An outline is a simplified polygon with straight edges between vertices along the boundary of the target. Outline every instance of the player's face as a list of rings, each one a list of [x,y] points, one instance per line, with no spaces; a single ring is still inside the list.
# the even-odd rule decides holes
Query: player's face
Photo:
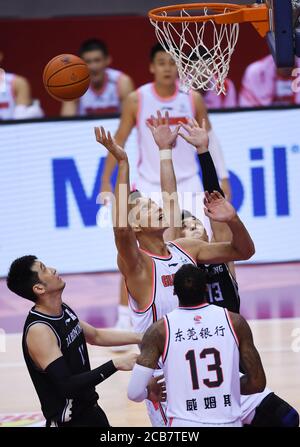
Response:
[[[82,54],[82,58],[87,64],[90,72],[91,82],[96,82],[102,79],[105,70],[110,63],[111,62],[111,58],[109,56],[105,56],[102,51],[98,50],[92,50],[94,51],[89,51]]]
[[[133,218],[134,227],[136,227],[137,231],[150,232],[160,230],[164,231],[168,227],[163,211],[155,202],[150,199],[142,197],[142,198],[137,199],[136,204],[134,211],[134,220]]]
[[[56,270],[54,268],[45,266],[40,260],[36,260],[33,265],[32,268],[33,271],[37,272],[45,293],[50,293],[59,291],[64,289],[65,283],[62,278],[58,275]]]
[[[185,219],[184,219],[182,223],[182,235],[183,237],[192,238],[203,240],[203,241],[208,242],[208,236],[203,224],[200,220],[193,217],[189,217]]]
[[[170,85],[175,84],[177,77],[177,68],[175,63],[171,56],[167,53],[163,51],[159,51],[155,56],[153,61],[150,66],[150,71],[154,76],[155,81],[163,85]]]

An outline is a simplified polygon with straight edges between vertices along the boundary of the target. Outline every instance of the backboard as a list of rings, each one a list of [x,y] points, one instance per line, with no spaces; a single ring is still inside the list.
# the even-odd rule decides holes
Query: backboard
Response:
[[[300,6],[300,0],[266,0],[265,2],[269,9],[269,18],[270,30],[267,34],[267,40],[276,64],[278,68],[287,67],[293,67],[294,65],[295,55],[300,57],[300,24],[299,20]]]

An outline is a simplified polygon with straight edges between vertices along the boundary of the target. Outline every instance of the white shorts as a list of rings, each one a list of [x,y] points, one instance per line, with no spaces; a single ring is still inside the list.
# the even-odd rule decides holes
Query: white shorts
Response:
[[[170,418],[169,427],[213,427],[217,428],[224,427],[242,427],[243,425],[241,420],[239,419],[235,421],[226,423],[215,424],[211,423],[199,423],[191,421],[180,419],[174,418]]]
[[[184,209],[191,212],[195,216],[203,223],[210,237],[211,229],[209,219],[205,216],[203,203],[204,195],[202,184],[199,175],[194,176],[177,182],[177,190],[181,209]],[[151,183],[142,176],[138,175],[132,185],[132,189],[138,189],[144,196],[149,197],[162,207],[162,196],[160,183]]]
[[[242,415],[241,417],[243,424],[251,424],[252,421],[255,415],[255,411],[265,397],[269,395],[272,391],[270,389],[266,388],[265,389],[262,393],[258,393],[250,395],[241,395],[241,405]]]
[[[153,427],[168,427],[169,425],[169,420],[166,415],[166,403],[162,402],[158,404],[159,403],[154,403],[148,400],[145,400],[146,404],[146,406],[149,418]]]
[[[165,402],[159,404],[155,404],[148,400],[145,400],[146,404],[148,415],[150,419],[152,426],[156,427],[177,426],[186,426],[184,425],[174,425],[176,424],[189,422],[178,419],[173,419],[173,423],[166,415],[167,406]],[[262,393],[258,393],[251,395],[241,395],[241,409],[242,413],[241,417],[241,424],[251,424],[252,421],[255,415],[255,410],[260,404],[264,398],[272,392],[270,389],[266,388]],[[185,425],[188,426],[195,426],[195,422],[191,422],[192,425]],[[213,425],[201,424],[204,426],[215,426]],[[227,426],[242,426],[240,425],[226,425]],[[235,421],[239,423],[240,421]]]

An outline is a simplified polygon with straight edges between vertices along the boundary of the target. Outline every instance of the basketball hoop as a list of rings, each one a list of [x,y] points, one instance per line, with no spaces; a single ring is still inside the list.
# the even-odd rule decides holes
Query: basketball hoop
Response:
[[[175,60],[182,86],[187,90],[193,89],[198,90],[216,90],[217,94],[226,93],[225,82],[229,71],[231,58],[238,40],[240,23],[250,22],[263,38],[269,30],[269,15],[267,6],[263,4],[241,5],[226,3],[193,3],[162,7],[151,10],[148,15],[151,23],[155,28],[155,32],[158,40],[165,50]]]

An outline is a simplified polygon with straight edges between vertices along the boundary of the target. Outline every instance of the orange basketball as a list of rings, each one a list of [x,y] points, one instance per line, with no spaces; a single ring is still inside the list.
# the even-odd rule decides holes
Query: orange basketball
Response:
[[[55,99],[62,101],[74,100],[82,96],[88,88],[90,83],[90,77],[87,65],[82,59],[77,56],[70,54],[62,54],[51,59],[44,69],[43,76],[43,83],[48,93]]]

